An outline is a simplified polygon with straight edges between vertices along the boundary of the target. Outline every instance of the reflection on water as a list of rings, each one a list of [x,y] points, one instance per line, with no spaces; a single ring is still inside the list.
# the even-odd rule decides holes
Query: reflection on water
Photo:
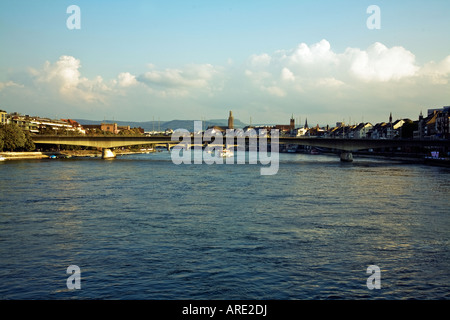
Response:
[[[449,299],[448,202],[450,182],[448,169],[366,159],[343,165],[337,156],[290,154],[280,154],[280,168],[275,176],[260,176],[260,165],[174,165],[168,152],[151,154],[125,156],[109,161],[98,159],[74,159],[7,162],[1,165],[0,195],[0,297],[4,299],[65,299],[69,298],[130,299],[367,299]],[[71,291],[66,288],[66,267],[78,264],[82,273],[82,290]],[[370,291],[366,288],[367,266],[377,264],[382,272],[382,289]]]

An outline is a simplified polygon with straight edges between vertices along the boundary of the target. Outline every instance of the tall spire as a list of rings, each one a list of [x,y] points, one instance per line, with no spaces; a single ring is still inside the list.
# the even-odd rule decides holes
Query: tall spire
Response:
[[[306,117],[305,122],[304,128],[307,129],[308,129],[308,126],[307,119]]]
[[[232,113],[232,111],[230,111],[228,121],[228,128],[230,129],[234,129],[234,119]]]

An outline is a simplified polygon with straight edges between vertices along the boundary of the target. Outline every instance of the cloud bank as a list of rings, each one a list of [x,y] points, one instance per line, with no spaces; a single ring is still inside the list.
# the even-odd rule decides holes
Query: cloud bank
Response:
[[[311,45],[301,43],[292,49],[281,49],[271,53],[254,54],[240,64],[230,63],[219,66],[208,64],[193,64],[162,69],[150,63],[140,74],[133,74],[125,70],[112,79],[105,81],[101,75],[91,78],[83,77],[81,61],[73,56],[62,56],[55,62],[46,62],[39,68],[30,68],[27,80],[22,83],[16,79],[0,82],[0,95],[10,106],[2,106],[15,111],[28,108],[26,112],[39,114],[40,110],[29,111],[30,106],[21,106],[21,94],[38,97],[47,96],[46,103],[51,102],[61,108],[70,106],[72,117],[77,117],[77,106],[91,106],[92,118],[97,118],[96,108],[113,113],[118,117],[124,116],[123,103],[127,104],[126,110],[127,118],[133,112],[138,120],[156,114],[165,119],[178,118],[176,114],[198,118],[206,113],[209,118],[225,116],[224,110],[232,109],[245,118],[249,116],[260,117],[259,122],[277,121],[293,113],[304,115],[315,114],[318,118],[335,118],[337,122],[347,115],[376,115],[390,110],[400,117],[409,117],[419,112],[418,108],[424,108],[449,104],[450,55],[437,62],[431,61],[419,66],[414,54],[401,46],[388,47],[378,41],[365,49],[348,48],[342,52],[334,52],[327,39]]]

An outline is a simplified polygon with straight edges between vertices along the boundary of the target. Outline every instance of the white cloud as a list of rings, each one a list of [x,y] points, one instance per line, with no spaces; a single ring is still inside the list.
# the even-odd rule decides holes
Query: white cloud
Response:
[[[256,55],[257,54],[250,56],[249,63],[252,67],[257,67],[255,68],[262,67],[266,67],[271,64],[272,57],[265,53],[264,54]]]
[[[41,69],[29,69],[35,83],[39,87],[44,85],[51,91],[56,89],[63,99],[76,100],[82,99],[80,100],[87,102],[92,102],[97,101],[104,102],[104,93],[111,90],[104,82],[102,76],[97,76],[93,79],[82,77],[80,72],[81,64],[79,60],[71,56],[62,56],[54,64],[47,61]]]
[[[419,74],[423,77],[428,79],[434,84],[448,84],[450,80],[450,55],[438,63],[432,61],[424,65]]]
[[[209,64],[198,65],[192,64],[180,69],[173,69],[157,70],[152,64],[152,70],[149,71],[137,77],[136,80],[147,85],[152,93],[159,93],[165,96],[169,95],[187,95],[192,89],[201,89],[209,91],[216,89],[215,85],[213,83],[214,77],[220,73],[219,69]]]
[[[8,81],[6,82],[0,82],[0,91],[6,88],[11,87],[16,87],[23,88],[24,86],[13,81]]]
[[[331,51],[331,47],[330,43],[326,40],[322,40],[317,43],[310,46],[304,43],[299,44],[295,49],[287,51],[281,51],[277,52],[277,56],[281,54],[283,60],[290,65],[304,65],[302,66],[314,65],[321,64],[319,65],[328,64],[336,64],[338,61],[335,53]]]
[[[288,68],[284,67],[281,72],[281,79],[287,81],[295,81],[295,77],[293,73]]]
[[[123,72],[118,75],[118,83],[120,87],[128,87],[133,86],[138,84],[138,82],[136,79],[136,77],[128,72]]]
[[[281,97],[287,97],[290,93],[295,94],[308,92],[308,88],[315,90],[319,87],[330,88],[342,88],[346,86],[362,87],[361,80],[365,83],[385,83],[407,79],[414,79],[419,73],[420,67],[416,65],[414,54],[402,47],[395,47],[389,48],[378,42],[364,50],[357,48],[348,48],[342,53],[333,52],[329,41],[323,40],[310,46],[304,43],[299,44],[296,48],[289,50],[279,50],[270,55],[266,53],[250,57],[244,73],[254,86],[267,93]],[[448,73],[437,70],[447,70],[450,66],[450,62],[444,62],[436,66],[428,66],[429,72],[442,81]]]
[[[365,51],[353,48],[348,48],[342,56],[343,60],[349,61],[350,65],[350,72],[360,79],[367,81],[377,81],[384,82],[393,80],[396,81],[403,78],[415,76],[419,68],[415,63],[415,56],[409,51],[401,47],[396,47],[388,48],[384,45],[378,42],[372,45]]]
[[[332,51],[330,43],[326,39],[310,46],[304,43],[291,50],[278,50],[271,55],[265,54],[251,57],[250,62],[247,67],[247,75],[257,71],[261,74],[281,74],[281,80],[313,83],[320,79],[335,79],[340,82],[347,81],[352,77],[358,80],[379,82],[396,81],[417,75],[419,68],[415,63],[415,56],[409,51],[401,47],[388,48],[380,43],[375,43],[365,50],[357,48],[347,48],[344,53],[339,54]],[[264,77],[271,81],[268,76]]]

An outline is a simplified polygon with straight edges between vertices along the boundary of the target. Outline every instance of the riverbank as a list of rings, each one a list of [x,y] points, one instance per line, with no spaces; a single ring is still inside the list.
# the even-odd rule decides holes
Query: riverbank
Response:
[[[450,158],[436,158],[425,156],[420,156],[412,154],[407,155],[395,154],[381,154],[359,153],[354,153],[354,159],[361,158],[380,159],[387,160],[391,160],[398,161],[403,163],[418,164],[423,164],[427,165],[436,166],[450,167]]]
[[[0,158],[3,158],[5,160],[18,160],[41,159],[46,159],[54,157],[59,158],[77,158],[98,157],[102,157],[102,152],[97,150],[61,150],[63,151],[43,152],[0,152]],[[137,154],[148,153],[153,151],[147,150],[140,151],[120,150],[115,150],[116,156],[122,155]]]
[[[48,157],[50,156],[43,152],[0,152],[0,158],[2,158],[6,160],[15,160],[34,159],[39,159],[50,158]]]
[[[62,150],[64,151],[44,152],[0,152],[0,159],[5,160],[24,160],[56,158],[91,158],[102,157],[102,152],[97,150]],[[423,157],[411,155],[378,154],[362,153],[354,153],[354,159],[363,158],[390,160],[398,161],[403,163],[418,164],[422,164],[436,166],[450,167],[450,158],[441,158]],[[156,152],[156,150],[144,150],[140,151],[120,150],[115,150],[116,155],[118,156]]]

